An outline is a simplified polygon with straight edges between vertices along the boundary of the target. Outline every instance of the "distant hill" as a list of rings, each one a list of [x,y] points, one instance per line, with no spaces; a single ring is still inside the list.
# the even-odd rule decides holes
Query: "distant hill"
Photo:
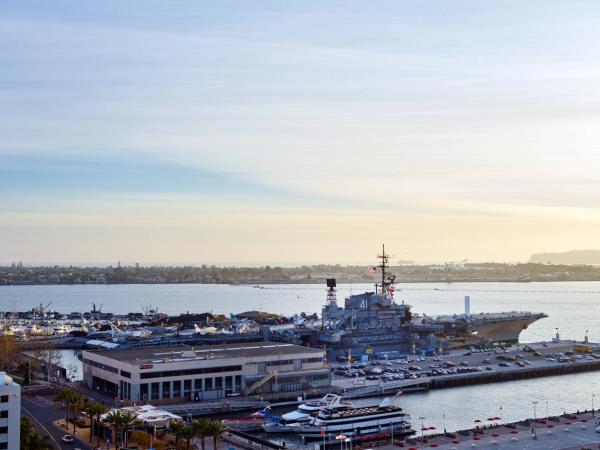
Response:
[[[600,250],[594,250],[573,250],[565,252],[553,252],[533,254],[530,260],[531,263],[542,263],[565,264],[600,265]]]

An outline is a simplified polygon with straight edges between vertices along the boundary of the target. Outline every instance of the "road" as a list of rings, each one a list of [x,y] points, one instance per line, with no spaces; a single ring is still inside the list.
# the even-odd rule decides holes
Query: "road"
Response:
[[[27,416],[32,420],[32,424],[41,432],[50,436],[50,440],[55,449],[64,450],[73,450],[74,448],[87,449],[91,449],[88,443],[81,441],[77,438],[73,444],[64,444],[61,439],[63,435],[68,433],[64,429],[60,429],[54,426],[53,422],[64,417],[64,411],[56,407],[48,397],[22,397],[21,404],[22,414]]]

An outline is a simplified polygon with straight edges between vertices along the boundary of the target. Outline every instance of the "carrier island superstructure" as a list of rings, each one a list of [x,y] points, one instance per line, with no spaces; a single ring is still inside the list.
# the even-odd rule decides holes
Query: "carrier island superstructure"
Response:
[[[518,341],[519,334],[532,323],[547,316],[542,313],[519,312],[470,314],[467,299],[465,314],[434,317],[416,316],[412,314],[410,305],[395,300],[394,292],[395,275],[388,273],[389,259],[384,246],[378,258],[380,262],[378,266],[381,276],[380,281],[375,284],[375,291],[345,297],[344,307],[338,306],[336,294],[336,280],[332,278],[327,280],[327,299],[322,311],[321,327],[313,330],[314,344],[326,347],[330,359],[351,355],[356,356],[373,353],[412,353],[438,351],[450,348],[499,343],[513,343]]]

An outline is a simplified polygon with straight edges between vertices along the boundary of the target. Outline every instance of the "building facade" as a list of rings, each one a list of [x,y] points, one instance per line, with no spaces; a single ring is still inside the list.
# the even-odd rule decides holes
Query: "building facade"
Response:
[[[238,393],[243,395],[303,391],[330,385],[330,371],[325,362],[325,356],[322,350],[290,344],[270,342],[193,346],[183,345],[164,347],[82,351],[84,382],[94,391],[132,403],[151,403],[196,401],[221,398]]]
[[[0,449],[18,450],[20,446],[20,426],[21,404],[21,387],[9,376],[5,372],[0,372]]]

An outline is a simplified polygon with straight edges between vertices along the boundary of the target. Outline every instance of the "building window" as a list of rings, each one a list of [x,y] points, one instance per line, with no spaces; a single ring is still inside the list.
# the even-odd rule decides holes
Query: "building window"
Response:
[[[0,434],[7,434],[8,432],[8,428],[7,426],[3,426],[1,427],[0,428]]]
[[[0,411],[0,418],[8,418],[9,413],[8,410],[2,410],[4,411]]]
[[[8,449],[8,444],[7,442],[4,442],[0,443],[0,449],[4,450],[7,449]]]
[[[236,375],[235,378],[235,391],[241,391],[242,378],[241,375]]]
[[[148,399],[148,384],[146,383],[140,385],[140,400],[143,401],[147,401]]]
[[[184,397],[190,397],[191,395],[192,384],[192,380],[185,380],[184,383]]]
[[[151,384],[151,399],[154,400],[158,400],[159,398],[160,383],[156,382]]]
[[[205,389],[206,391],[213,390],[213,380],[212,378],[208,378],[206,379],[205,380]]]
[[[181,396],[181,381],[174,381],[173,384],[173,398],[180,398]]]
[[[215,390],[222,390],[223,388],[223,379],[222,377],[218,377],[216,378],[215,379]]]
[[[232,376],[228,376],[226,377],[225,378],[225,389],[231,391],[233,388],[233,378]]]
[[[165,371],[146,372],[139,375],[141,379],[157,378],[182,376],[217,373],[230,372],[241,371],[243,366],[237,365],[234,366],[228,366],[218,367],[204,368],[188,369]]]
[[[167,399],[171,398],[171,382],[170,382],[166,381],[168,382],[163,382],[162,389],[163,390],[162,397],[163,399]]]
[[[288,365],[292,365],[294,362],[294,360],[276,360],[274,361],[268,361],[266,362],[266,366],[279,366],[284,365],[282,366]]]
[[[9,399],[8,395],[3,395],[1,396],[0,397],[0,403],[8,403],[8,397]]]
[[[131,373],[127,371],[121,370],[120,372],[121,376],[128,378],[131,378]]]
[[[194,390],[197,391],[202,391],[202,379],[195,379],[194,382]]]

